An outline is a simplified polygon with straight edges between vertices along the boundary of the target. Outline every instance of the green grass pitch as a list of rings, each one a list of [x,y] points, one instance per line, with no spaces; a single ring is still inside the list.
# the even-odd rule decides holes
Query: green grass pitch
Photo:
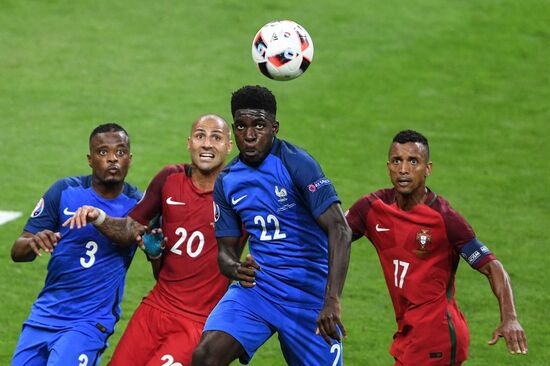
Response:
[[[470,324],[471,339],[469,365],[548,365],[550,336],[548,281],[550,270],[547,250],[550,216],[550,156],[548,124],[550,120],[550,2],[540,0],[420,1],[329,0],[281,1],[68,1],[2,0],[0,10],[0,210],[21,211],[23,216],[0,227],[0,365],[9,365],[22,323],[45,280],[47,256],[28,264],[12,263],[8,252],[39,197],[58,177],[89,173],[86,159],[88,133],[99,123],[118,120],[131,134],[134,160],[128,180],[144,189],[152,176],[165,164],[187,160],[185,141],[192,120],[201,113],[214,112],[229,118],[229,93],[244,84],[261,84],[273,90],[279,101],[280,136],[307,149],[318,160],[338,190],[345,209],[363,194],[389,185],[385,164],[389,141],[398,130],[411,127],[426,134],[432,146],[433,173],[428,186],[445,197],[471,222],[479,237],[497,254],[512,278],[520,320],[529,338],[529,356],[509,356],[502,342],[491,348],[486,343],[499,321],[498,305],[485,278],[462,263],[457,274],[457,299]],[[392,365],[392,360],[387,351],[395,328],[392,308],[373,247],[364,239],[353,244],[352,257],[343,298],[343,319],[350,335],[344,344],[344,360],[347,365]],[[291,82],[274,82],[263,77],[254,67],[250,56],[251,38],[262,25],[274,19],[294,19],[311,33],[316,48],[313,63],[305,75]],[[122,317],[100,364],[106,365],[135,307],[152,286],[152,276],[141,252],[137,254],[128,275]],[[251,365],[268,366],[284,364],[275,337],[256,353]]]

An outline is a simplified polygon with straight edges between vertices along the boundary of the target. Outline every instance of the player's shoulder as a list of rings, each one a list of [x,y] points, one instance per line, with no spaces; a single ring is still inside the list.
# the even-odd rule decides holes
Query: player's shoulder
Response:
[[[441,196],[430,190],[428,195],[426,199],[426,204],[431,208],[439,213],[443,219],[448,225],[469,226],[469,225],[462,215],[455,209],[451,205],[448,200]]]
[[[142,199],[143,194],[136,186],[131,184],[125,181],[124,185],[123,194],[130,198],[131,199],[138,201]]]
[[[383,203],[388,205],[393,203],[395,200],[395,193],[394,189],[390,188],[384,188],[364,195],[355,201],[355,202],[352,206],[354,210],[360,210],[369,209],[376,201],[380,201]]]
[[[459,214],[444,197],[430,190],[429,189],[425,202],[426,205],[440,213],[441,215],[445,216],[449,215],[454,216]]]
[[[237,155],[227,164],[225,166],[219,174],[217,180],[217,181],[221,181],[229,174],[235,169],[240,162],[240,159],[238,155]]]
[[[301,165],[311,163],[316,161],[305,149],[298,146],[287,141],[276,138],[271,153],[279,158],[286,164],[297,165]]]
[[[91,174],[86,176],[74,176],[64,177],[59,179],[52,185],[50,189],[54,191],[58,191],[60,192],[70,187],[81,187],[85,189],[91,187],[92,183],[92,178]]]
[[[178,163],[176,164],[170,164],[165,166],[160,170],[158,174],[161,175],[169,176],[169,175],[181,173],[185,173],[186,177],[191,175],[191,165],[183,163]]]

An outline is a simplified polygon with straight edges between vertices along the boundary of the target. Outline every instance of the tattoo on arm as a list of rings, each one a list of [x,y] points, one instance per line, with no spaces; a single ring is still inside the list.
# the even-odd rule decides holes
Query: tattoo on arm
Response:
[[[96,227],[103,234],[113,241],[120,244],[129,245],[135,243],[137,235],[144,235],[146,227],[142,225],[130,217],[120,218],[115,218],[107,216],[104,222],[100,225]]]

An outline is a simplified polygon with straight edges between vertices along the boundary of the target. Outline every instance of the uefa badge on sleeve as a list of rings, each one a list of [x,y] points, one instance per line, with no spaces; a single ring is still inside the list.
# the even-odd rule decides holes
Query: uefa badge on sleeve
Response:
[[[417,249],[413,250],[413,251],[417,257],[423,259],[429,256],[430,252],[429,253],[428,247],[431,242],[432,236],[429,229],[420,229],[418,233],[417,231],[416,238],[416,242],[418,245]]]

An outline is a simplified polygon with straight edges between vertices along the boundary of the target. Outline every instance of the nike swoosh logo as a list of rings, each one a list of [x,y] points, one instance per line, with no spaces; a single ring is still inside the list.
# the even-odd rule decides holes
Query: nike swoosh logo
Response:
[[[170,205],[185,205],[185,203],[183,202],[174,201],[171,196],[166,199],[166,203]]]
[[[381,232],[390,231],[390,229],[388,228],[384,228],[379,226],[379,224],[377,224],[376,227],[375,226],[377,232]]]
[[[72,216],[76,213],[74,212],[69,211],[67,207],[66,207],[63,212],[65,215]]]
[[[246,195],[244,195],[236,199],[233,196],[231,200],[231,201],[233,205],[236,205],[237,204],[242,200],[248,196]]]

